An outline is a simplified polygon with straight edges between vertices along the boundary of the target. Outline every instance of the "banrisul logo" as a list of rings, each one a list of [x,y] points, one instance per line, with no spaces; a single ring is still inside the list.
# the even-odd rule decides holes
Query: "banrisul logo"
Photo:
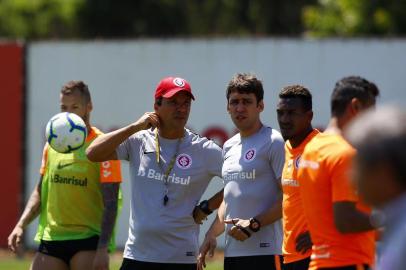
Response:
[[[176,164],[178,168],[183,169],[189,169],[192,164],[192,158],[187,154],[184,153],[179,155],[178,156],[176,160]]]
[[[54,183],[71,185],[78,186],[87,186],[87,178],[83,179],[80,179],[73,176],[72,177],[68,177],[62,176],[58,174],[53,174],[55,175],[51,175],[51,182]]]
[[[250,148],[252,149],[248,149],[245,153],[244,155],[244,159],[246,162],[250,162],[255,159],[256,153],[256,149],[254,148]]]
[[[138,176],[145,177],[152,180],[156,180],[164,182],[169,183],[184,185],[189,185],[190,183],[191,178],[190,176],[184,177],[179,176],[174,173],[167,176],[161,172],[157,171],[153,169],[149,169],[147,172],[143,170],[139,170],[138,172]]]

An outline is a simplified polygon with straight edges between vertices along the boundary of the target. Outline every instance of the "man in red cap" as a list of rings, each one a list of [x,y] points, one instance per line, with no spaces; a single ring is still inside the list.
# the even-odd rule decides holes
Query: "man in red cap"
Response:
[[[202,202],[196,206],[213,176],[221,176],[222,158],[222,149],[212,141],[193,133],[185,127],[190,113],[191,103],[194,98],[190,84],[184,79],[177,77],[166,77],[160,81],[155,92],[154,112],[147,112],[135,122],[118,130],[106,134],[95,140],[87,150],[87,158],[92,161],[100,161],[121,159],[129,161],[130,165],[132,195],[129,234],[124,253],[124,258],[121,270],[134,269],[142,270],[147,269],[196,269],[196,257],[198,253],[198,243],[199,223],[216,208],[220,205],[223,195],[221,191],[210,199]]]

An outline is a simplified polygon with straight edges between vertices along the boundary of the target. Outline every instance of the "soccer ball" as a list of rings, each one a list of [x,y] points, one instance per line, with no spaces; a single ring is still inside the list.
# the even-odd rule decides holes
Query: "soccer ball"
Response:
[[[50,119],[46,127],[46,138],[50,146],[56,151],[60,153],[68,153],[75,150],[80,148],[84,143],[87,136],[87,132],[86,125],[82,119],[82,118],[73,113],[63,112],[57,114]]]

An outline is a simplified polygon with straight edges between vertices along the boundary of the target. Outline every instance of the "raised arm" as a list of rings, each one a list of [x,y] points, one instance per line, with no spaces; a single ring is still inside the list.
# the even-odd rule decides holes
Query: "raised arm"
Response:
[[[86,154],[89,160],[95,162],[100,162],[108,160],[117,160],[117,155],[115,151],[117,147],[129,137],[133,134],[139,131],[147,129],[151,127],[159,127],[159,119],[158,115],[154,112],[147,112],[139,119],[135,122],[127,126],[112,132],[97,137],[87,149]]]

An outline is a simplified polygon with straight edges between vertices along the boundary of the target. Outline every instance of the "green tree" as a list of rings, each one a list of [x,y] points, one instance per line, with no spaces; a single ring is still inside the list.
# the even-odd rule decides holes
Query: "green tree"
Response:
[[[292,0],[288,1],[282,0],[197,0],[123,0],[119,1],[105,0],[88,0],[81,8],[79,18],[83,37],[159,37],[176,36],[180,37],[201,36],[257,36],[280,35],[299,35],[303,30],[301,18],[301,10],[304,5],[315,3],[316,0]]]
[[[155,37],[247,36],[292,35],[300,35],[303,30],[301,18],[301,11],[304,5],[315,3],[316,0],[189,0],[122,0],[118,1],[110,0],[0,0],[0,37],[33,39],[56,38],[122,38]]]
[[[303,18],[306,29],[306,34],[310,36],[322,37],[331,36],[341,36],[345,37],[395,35],[405,34],[406,21],[404,17],[406,12],[405,6],[406,2],[405,0],[350,0],[319,0],[317,5],[307,6],[303,12]]]
[[[245,0],[72,0],[0,0],[0,38],[46,39],[53,38],[59,39],[74,38],[128,38],[151,37],[171,37],[254,36],[299,36],[303,34],[316,37],[331,36],[342,36],[346,37],[402,35],[406,34],[406,0]]]
[[[122,37],[145,37],[183,35],[187,35],[186,19],[187,15],[184,7],[187,0],[139,0],[135,1],[131,0],[122,0],[118,1],[108,0],[89,0],[79,9],[80,36],[85,37],[124,38]]]
[[[0,0],[0,37],[23,38],[31,38],[29,39],[71,37],[75,35],[76,21],[75,14],[77,9],[83,0]]]
[[[302,7],[306,4],[314,3],[314,0],[292,0],[288,1],[280,0],[225,0],[221,1],[215,0],[208,0],[204,1],[188,1],[187,6],[189,11],[188,24],[191,33],[195,33],[203,35],[222,35],[245,36],[291,35],[297,35],[301,33],[303,29],[301,19],[301,13]]]

